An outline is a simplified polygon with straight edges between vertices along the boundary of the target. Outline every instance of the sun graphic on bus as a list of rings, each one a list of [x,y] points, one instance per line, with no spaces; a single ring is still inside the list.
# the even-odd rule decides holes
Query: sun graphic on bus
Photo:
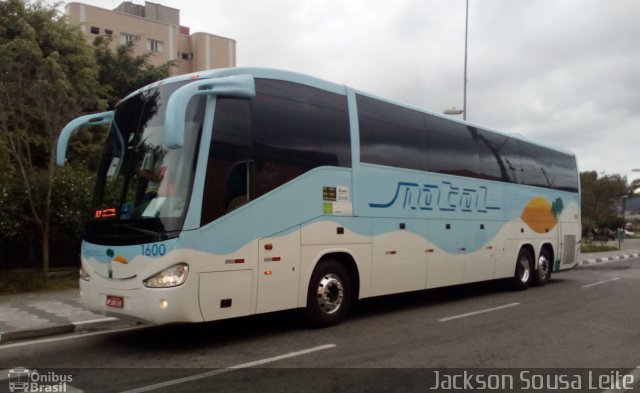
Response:
[[[544,233],[548,232],[554,228],[558,221],[558,217],[562,212],[564,205],[561,198],[557,198],[551,205],[545,197],[537,196],[530,200],[521,214],[521,219],[533,230],[538,233]]]

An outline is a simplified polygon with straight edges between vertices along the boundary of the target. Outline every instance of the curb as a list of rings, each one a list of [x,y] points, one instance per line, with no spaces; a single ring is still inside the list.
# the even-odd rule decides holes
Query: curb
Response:
[[[580,262],[580,265],[597,263],[614,261],[640,257],[640,253],[632,253],[628,254],[624,254],[605,257],[585,259]]]
[[[110,317],[106,317],[101,319],[73,322],[67,324],[48,326],[36,328],[22,329],[4,332],[0,332],[0,345],[10,341],[40,338],[56,335],[66,334],[95,329],[110,322],[119,321],[119,318]]]
[[[39,328],[25,329],[6,332],[0,332],[0,344],[10,341],[29,339],[61,334],[71,333],[75,331],[75,326],[71,324],[66,325],[58,325]]]

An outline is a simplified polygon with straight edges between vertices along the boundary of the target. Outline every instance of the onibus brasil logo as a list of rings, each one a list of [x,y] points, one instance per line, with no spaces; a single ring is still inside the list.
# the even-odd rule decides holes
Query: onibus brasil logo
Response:
[[[31,370],[21,367],[8,370],[9,392],[57,392],[62,393],[67,392],[68,384],[72,382],[73,378],[71,374],[60,374],[52,371],[44,372],[39,372],[35,369]]]

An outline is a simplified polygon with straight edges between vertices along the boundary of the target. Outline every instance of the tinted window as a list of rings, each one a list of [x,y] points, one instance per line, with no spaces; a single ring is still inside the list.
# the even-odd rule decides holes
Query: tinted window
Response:
[[[216,106],[203,200],[201,225],[204,225],[308,171],[319,166],[351,167],[351,158],[348,113],[346,97],[336,94],[290,82],[258,79],[256,83],[257,96],[250,100],[219,97],[216,101]]]
[[[204,225],[238,207],[240,198],[244,198],[244,202],[248,201],[251,197],[249,185],[252,179],[253,144],[251,134],[251,122],[250,101],[243,99],[221,98],[217,98],[211,146],[209,154],[203,199],[201,224]]]
[[[367,163],[500,181],[539,187],[554,188],[574,192],[578,192],[578,181],[576,163],[573,156],[542,147],[538,145],[497,133],[492,132],[368,97],[358,94],[357,99],[359,117],[361,152],[361,161]]]
[[[550,169],[551,166],[548,160],[549,151],[543,147],[526,142],[520,140],[522,172],[522,184],[533,186],[552,188]]]
[[[321,166],[332,166],[351,167],[349,125],[346,96],[339,95],[322,90],[290,82],[262,79],[257,79],[256,84],[257,95],[252,101],[253,128],[256,157],[256,192],[259,196],[312,169]]]
[[[488,132],[484,130],[478,130],[478,141],[477,145],[479,150],[480,168],[483,177],[488,179],[508,181],[509,177],[507,169],[507,165],[501,153],[502,148],[506,143],[508,138],[504,135]]]
[[[512,138],[507,138],[506,142],[500,150],[501,155],[505,165],[507,177],[506,181],[516,183],[521,183],[522,179],[522,164],[520,154],[520,141]]]
[[[425,134],[423,113],[367,97],[358,95],[357,101],[359,116],[361,151],[361,162],[404,168],[423,170],[428,170],[427,157],[425,150]]]
[[[549,153],[549,160],[552,170],[552,181],[554,188],[567,191],[578,192],[579,188],[577,166],[575,158],[571,155],[553,151]]]
[[[479,155],[477,146],[478,136],[476,129],[456,122],[430,115],[425,115],[427,122],[427,147],[429,166],[430,170],[434,172],[473,177],[481,177]]]

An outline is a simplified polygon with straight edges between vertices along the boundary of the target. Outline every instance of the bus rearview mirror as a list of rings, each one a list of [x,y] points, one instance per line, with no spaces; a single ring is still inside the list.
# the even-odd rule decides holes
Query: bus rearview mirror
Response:
[[[66,153],[70,139],[80,128],[110,124],[113,117],[113,111],[87,115],[79,117],[69,122],[62,130],[58,140],[56,155],[56,164],[63,167],[66,160]]]
[[[187,108],[191,98],[198,95],[219,96],[242,98],[249,98],[255,96],[255,86],[253,77],[249,75],[240,75],[227,77],[197,80],[182,87],[175,91],[168,100],[165,118],[165,142],[170,149],[177,149],[183,146],[185,129],[185,119]]]

